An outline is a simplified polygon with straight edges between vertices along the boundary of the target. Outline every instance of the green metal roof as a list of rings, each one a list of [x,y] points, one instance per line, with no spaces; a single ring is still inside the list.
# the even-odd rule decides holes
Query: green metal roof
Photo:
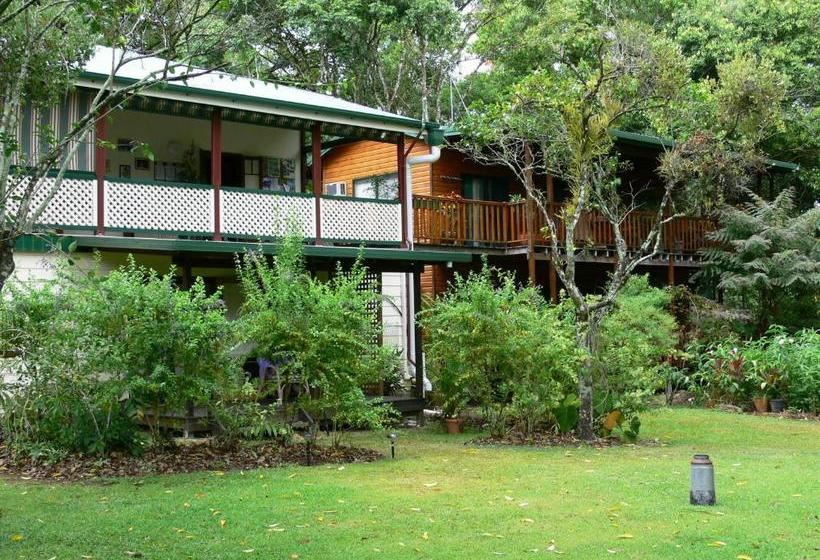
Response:
[[[283,85],[221,72],[209,72],[177,82],[162,84],[150,90],[150,94],[162,97],[163,92],[200,96],[211,100],[215,105],[230,107],[230,103],[252,103],[274,109],[297,111],[309,118],[313,117],[317,120],[336,118],[354,120],[357,125],[376,127],[380,125],[390,125],[408,130],[439,131],[439,125],[369,107],[324,94]],[[153,56],[130,61],[120,67],[115,78],[115,83],[129,84],[163,72],[169,62]],[[99,85],[109,77],[113,60],[119,59],[123,51],[99,46],[80,74],[80,78]],[[198,71],[179,64],[170,63],[175,71]]]
[[[618,142],[634,144],[657,149],[662,148],[673,148],[676,143],[672,140],[656,136],[613,129],[610,133]],[[767,159],[766,163],[775,168],[786,171],[797,171],[800,166],[795,163],[772,159]],[[445,129],[444,136],[447,138],[457,137],[461,134],[455,127],[451,126]]]

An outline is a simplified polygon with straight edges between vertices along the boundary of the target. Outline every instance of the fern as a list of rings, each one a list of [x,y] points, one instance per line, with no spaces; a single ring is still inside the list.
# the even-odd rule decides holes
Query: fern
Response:
[[[814,207],[798,215],[792,189],[786,189],[769,202],[750,190],[746,191],[749,201],[737,207],[727,205],[720,211],[718,219],[720,227],[709,235],[713,245],[701,252],[706,266],[695,276],[702,284],[722,291],[728,302],[737,304],[753,312],[757,319],[758,330],[762,331],[773,321],[800,326],[816,326],[818,322],[820,283],[820,209]]]

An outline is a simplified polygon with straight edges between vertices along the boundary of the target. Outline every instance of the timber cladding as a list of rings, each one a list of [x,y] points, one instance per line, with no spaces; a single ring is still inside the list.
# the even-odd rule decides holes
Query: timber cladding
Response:
[[[363,179],[397,173],[397,149],[396,144],[366,140],[362,140],[333,147],[323,158],[323,184],[327,185],[331,183],[345,182],[347,196],[353,196],[353,182],[358,179]],[[414,194],[430,194],[431,175],[429,163],[413,166],[412,190]],[[429,148],[426,143],[419,141],[413,148],[411,155],[423,155],[429,153]],[[408,148],[412,141],[409,137],[406,141]]]
[[[441,159],[433,165],[431,186],[431,196],[451,196],[455,194],[461,196],[463,192],[462,180],[465,175],[506,178],[508,194],[524,194],[523,187],[509,170],[499,165],[493,166],[481,164],[471,159],[466,155],[450,147],[442,149]]]

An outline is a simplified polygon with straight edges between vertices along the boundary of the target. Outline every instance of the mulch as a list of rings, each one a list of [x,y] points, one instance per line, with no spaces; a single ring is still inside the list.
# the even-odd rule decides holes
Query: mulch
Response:
[[[0,444],[0,476],[29,480],[52,481],[72,481],[209,471],[245,470],[307,464],[306,446],[302,443],[285,445],[264,444],[256,446],[243,446],[232,449],[223,449],[208,443],[193,445],[184,445],[162,450],[149,450],[139,457],[114,453],[104,457],[80,455],[72,455],[57,463],[43,464],[24,457],[13,457],[4,444]],[[311,465],[357,463],[372,462],[382,457],[380,453],[371,449],[343,446],[337,448],[313,445],[311,451]]]

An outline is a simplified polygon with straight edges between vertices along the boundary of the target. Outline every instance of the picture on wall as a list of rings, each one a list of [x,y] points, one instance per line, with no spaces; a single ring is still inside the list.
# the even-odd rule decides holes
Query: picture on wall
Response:
[[[262,188],[264,189],[288,192],[294,192],[296,189],[296,160],[283,158],[265,158],[265,174],[262,179],[261,184]]]

